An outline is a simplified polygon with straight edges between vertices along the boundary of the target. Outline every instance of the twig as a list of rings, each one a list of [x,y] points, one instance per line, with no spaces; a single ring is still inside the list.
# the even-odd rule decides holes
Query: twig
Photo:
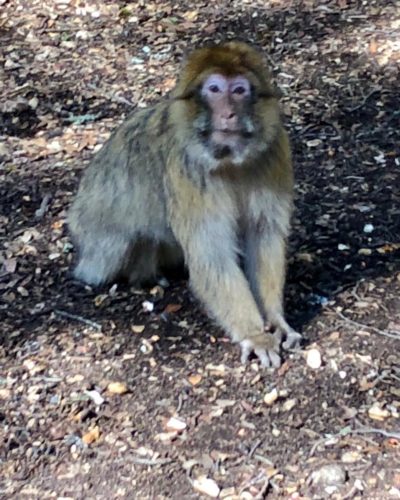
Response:
[[[363,427],[365,428],[355,429],[350,431],[349,433],[352,434],[367,434],[369,433],[374,434],[378,434],[388,438],[392,438],[400,440],[400,432],[395,432],[387,431],[383,429],[375,428],[367,428]]]
[[[266,495],[270,485],[270,480],[268,477],[264,483],[262,487],[258,493],[255,498],[255,500],[264,500],[266,497]]]
[[[400,335],[394,334],[392,334],[386,331],[378,329],[378,328],[361,323],[360,323],[349,318],[339,311],[336,311],[336,314],[343,320],[359,328],[369,329],[376,333],[377,333],[384,336],[398,340],[400,340]]]
[[[176,412],[178,415],[181,410],[183,406],[183,401],[182,394],[179,394],[178,397],[178,404],[176,410]]]
[[[380,92],[380,89],[376,88],[375,88],[366,95],[360,104],[352,108],[346,108],[346,111],[349,112],[353,112],[363,107],[366,103],[369,98],[375,93]]]
[[[254,454],[254,458],[260,462],[265,464],[269,466],[273,466],[273,462],[271,461],[267,458],[263,456],[258,454]]]
[[[41,219],[44,216],[48,209],[49,204],[51,197],[49,194],[46,194],[43,198],[39,208],[35,211],[35,216],[37,219]]]
[[[357,429],[346,429],[346,433],[341,433],[341,432],[319,439],[311,448],[309,456],[312,457],[319,446],[324,443],[333,439],[338,439],[346,436],[358,434],[376,434],[381,435],[388,438],[400,439],[400,432],[394,432],[383,430],[385,429],[373,428],[362,427]]]
[[[258,439],[254,445],[253,445],[248,454],[248,458],[252,458],[257,448],[261,445],[262,441],[261,438],[259,441]]]
[[[55,314],[66,318],[75,320],[85,324],[97,330],[97,331],[101,331],[102,327],[101,324],[95,322],[78,315],[73,314],[68,312],[56,309],[54,311]]]
[[[132,457],[133,464],[134,463],[140,465],[156,466],[157,465],[165,465],[170,463],[174,461],[171,459],[150,459],[138,457]]]
[[[255,485],[256,484],[265,476],[265,472],[263,471],[261,471],[254,477],[249,480],[241,487],[239,492],[239,496],[247,489],[251,486]],[[269,478],[268,481],[269,483]]]
[[[354,485],[353,485],[348,492],[342,498],[342,500],[347,500],[353,498],[358,491],[359,491],[357,487]]]

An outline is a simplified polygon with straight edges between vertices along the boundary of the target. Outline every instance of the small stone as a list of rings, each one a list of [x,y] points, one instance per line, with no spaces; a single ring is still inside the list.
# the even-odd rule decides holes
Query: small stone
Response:
[[[201,476],[193,481],[193,488],[200,493],[204,494],[212,498],[217,498],[220,492],[220,489],[217,484],[213,479],[208,478],[204,476]]]
[[[265,395],[263,399],[264,403],[270,406],[271,405],[278,399],[279,393],[278,395],[278,391],[275,387],[273,390],[266,394]]]
[[[329,464],[323,466],[316,470],[311,474],[311,477],[313,484],[319,485],[325,488],[326,487],[338,486],[345,483],[346,479],[346,472],[340,465],[336,464]]]
[[[180,432],[186,429],[187,425],[185,422],[177,418],[173,417],[171,417],[166,424],[166,427],[168,430]]]
[[[152,312],[154,309],[154,303],[153,303],[149,301],[143,301],[142,303],[142,307],[145,312]]]
[[[87,391],[89,390],[85,391],[85,394],[91,398],[95,404],[95,405],[99,406],[103,404],[105,400],[104,399],[99,393],[99,392],[95,390]]]
[[[319,350],[315,348],[313,348],[306,352],[306,362],[309,367],[316,370],[320,368],[322,363],[321,355]]]
[[[354,463],[360,460],[362,456],[361,455],[358,451],[350,451],[343,453],[341,458],[342,462],[347,463]]]
[[[297,401],[294,397],[293,399],[289,399],[284,402],[282,406],[282,410],[285,411],[289,411],[293,409],[296,406],[297,402]]]
[[[383,421],[384,420],[390,416],[390,412],[388,410],[384,409],[381,408],[378,403],[376,403],[370,407],[368,411],[368,415],[371,419],[379,421]]]

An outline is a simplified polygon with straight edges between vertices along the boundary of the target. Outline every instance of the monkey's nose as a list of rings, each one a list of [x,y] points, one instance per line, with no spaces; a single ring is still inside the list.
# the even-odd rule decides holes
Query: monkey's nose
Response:
[[[223,125],[223,128],[227,130],[228,131],[235,131],[237,127],[238,123],[237,117],[236,113],[232,111],[228,111],[221,116]]]

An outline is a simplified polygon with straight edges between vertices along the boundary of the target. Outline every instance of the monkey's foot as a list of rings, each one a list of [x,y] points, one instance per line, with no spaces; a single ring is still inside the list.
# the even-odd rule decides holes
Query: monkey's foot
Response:
[[[263,367],[270,367],[279,368],[281,364],[281,359],[277,350],[260,347],[254,344],[252,340],[247,339],[240,342],[241,350],[241,361],[244,365],[247,361],[252,351],[258,357],[260,362]],[[279,350],[279,344],[278,347]]]

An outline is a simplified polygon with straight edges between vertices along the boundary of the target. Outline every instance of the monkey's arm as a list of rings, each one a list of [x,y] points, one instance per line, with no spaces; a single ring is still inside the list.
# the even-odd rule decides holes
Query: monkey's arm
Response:
[[[286,321],[284,317],[283,304],[283,291],[285,279],[285,240],[283,236],[278,233],[273,234],[265,230],[262,234],[254,234],[250,236],[247,245],[246,261],[251,260],[252,264],[248,267],[249,271],[249,279],[255,289],[255,294],[259,302],[260,309],[263,311],[268,322],[272,327],[278,330],[285,339],[283,346],[286,350],[298,346],[301,339],[301,335],[291,328]]]
[[[228,200],[222,200],[218,209],[211,210],[204,192],[201,199],[197,199],[194,190],[191,196],[183,197],[182,193],[189,194],[188,185],[180,187],[181,198],[172,198],[179,206],[174,205],[175,218],[171,220],[173,230],[184,251],[186,263],[189,269],[191,285],[194,291],[212,315],[226,330],[234,341],[241,344],[242,352],[242,361],[245,362],[250,352],[254,351],[264,366],[280,366],[279,352],[280,346],[280,339],[264,331],[264,323],[246,279],[237,261],[236,235],[234,226],[229,217],[227,208]]]

